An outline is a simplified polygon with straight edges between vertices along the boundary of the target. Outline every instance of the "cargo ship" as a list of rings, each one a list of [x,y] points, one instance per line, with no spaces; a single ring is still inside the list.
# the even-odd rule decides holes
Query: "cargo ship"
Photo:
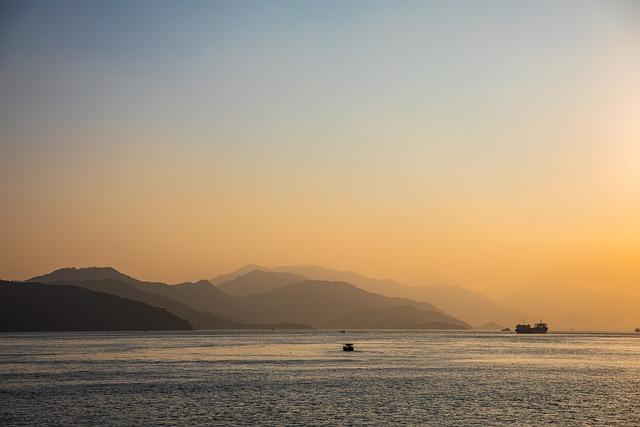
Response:
[[[516,333],[532,333],[534,334],[547,333],[548,329],[548,325],[545,323],[539,322],[541,323],[536,323],[533,327],[529,324],[518,324],[515,329]]]

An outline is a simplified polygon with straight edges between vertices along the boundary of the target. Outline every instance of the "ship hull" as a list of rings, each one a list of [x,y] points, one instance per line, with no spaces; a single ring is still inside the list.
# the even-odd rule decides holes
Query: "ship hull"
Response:
[[[549,328],[516,328],[516,333],[523,334],[543,334],[547,333],[548,329]]]

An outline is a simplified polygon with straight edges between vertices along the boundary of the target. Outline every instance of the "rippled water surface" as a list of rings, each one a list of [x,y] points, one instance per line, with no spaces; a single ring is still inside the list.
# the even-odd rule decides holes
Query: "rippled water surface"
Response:
[[[565,425],[640,425],[640,335],[580,334],[515,335],[499,333],[379,331],[338,333],[333,331],[276,332],[213,332],[171,333],[90,333],[0,334],[0,425],[28,424],[154,424],[234,424],[429,424],[482,425],[505,424],[534,425],[557,423]],[[342,342],[355,342],[355,353],[341,351]]]

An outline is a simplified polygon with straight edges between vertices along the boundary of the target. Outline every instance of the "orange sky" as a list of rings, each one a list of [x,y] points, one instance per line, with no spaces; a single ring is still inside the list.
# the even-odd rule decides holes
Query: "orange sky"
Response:
[[[560,283],[640,294],[640,43],[637,5],[632,2],[582,2],[499,8],[487,14],[474,7],[462,12],[446,6],[439,9],[419,2],[393,7],[377,4],[321,10],[309,5],[277,13],[211,5],[176,17],[161,8],[149,14],[133,10],[128,21],[117,14],[81,9],[71,18],[45,6],[27,12],[18,10],[0,43],[0,80],[5,88],[0,115],[0,278],[23,279],[63,266],[110,265],[142,279],[172,282],[208,278],[244,265],[318,264],[380,277],[454,283],[496,296],[535,283]],[[29,31],[36,21],[42,28],[38,35]],[[102,17],[120,31],[113,35]]]

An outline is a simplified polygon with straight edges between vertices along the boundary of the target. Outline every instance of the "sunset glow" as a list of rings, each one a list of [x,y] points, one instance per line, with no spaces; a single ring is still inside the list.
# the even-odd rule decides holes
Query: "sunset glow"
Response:
[[[3,95],[0,115],[1,277],[21,279],[65,265],[114,265],[148,280],[181,281],[213,276],[251,262],[265,265],[320,264],[377,276],[454,283],[496,296],[536,283],[563,283],[595,289],[640,293],[640,74],[639,11],[636,2],[540,2],[522,7],[503,2],[434,5],[412,1],[395,8],[383,2],[323,5],[281,2],[272,8],[253,1],[250,8],[233,2],[197,3],[177,12],[173,4],[161,2],[150,9],[137,2],[126,13],[107,3],[73,3],[33,8],[10,2],[5,14],[12,17],[0,34],[0,79]]]

